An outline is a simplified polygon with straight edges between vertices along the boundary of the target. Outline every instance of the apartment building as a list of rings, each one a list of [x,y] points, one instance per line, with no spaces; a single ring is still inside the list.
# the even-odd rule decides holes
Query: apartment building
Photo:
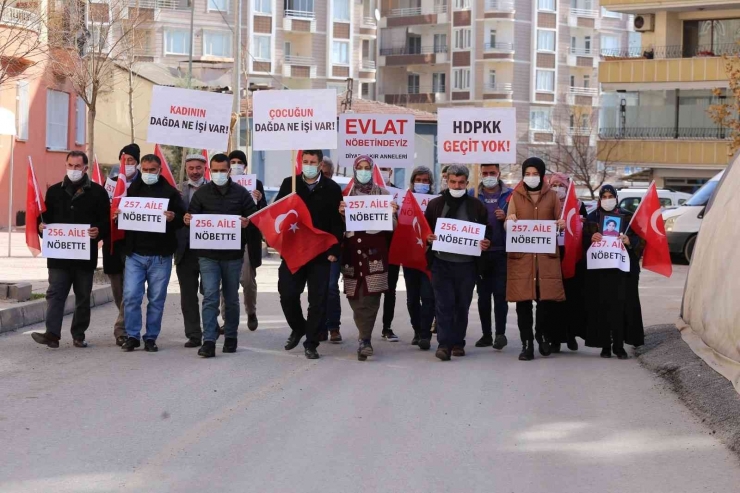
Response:
[[[519,147],[525,154],[547,154],[547,146],[555,144],[559,132],[582,127],[599,104],[598,66],[601,49],[612,50],[635,43],[634,33],[630,33],[628,16],[602,10],[595,0],[383,0],[381,6],[379,65],[380,99],[388,103],[413,106],[432,112],[441,106],[470,105],[493,107],[512,106],[517,107]],[[595,146],[595,131],[592,139]]]
[[[612,11],[633,15],[636,28],[642,31],[642,45],[607,53],[600,64],[600,80],[603,89],[599,151],[603,155],[613,147],[614,160],[634,168],[644,180],[655,179],[659,186],[691,192],[727,165],[729,159],[727,145],[728,132],[714,123],[706,112],[712,104],[732,101],[732,94],[727,94],[728,80],[722,55],[735,56],[740,52],[740,2],[714,2],[710,0],[678,0],[659,4],[644,0],[600,0]]]
[[[376,93],[376,37],[377,25],[374,0],[242,0],[242,29],[241,35],[243,83],[253,83],[270,87],[296,89],[335,88],[343,93],[347,87],[346,80],[352,77],[355,97],[374,98]],[[192,33],[194,73],[202,81],[228,82],[234,63],[233,43],[236,0],[128,0],[131,8],[151,9],[151,21],[141,28],[146,41],[141,48],[141,60],[179,67],[186,73],[191,39],[190,23],[192,14],[194,29]]]

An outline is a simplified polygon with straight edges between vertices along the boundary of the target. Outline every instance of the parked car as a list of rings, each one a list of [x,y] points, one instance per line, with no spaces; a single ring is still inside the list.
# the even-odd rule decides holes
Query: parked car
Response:
[[[681,206],[663,213],[667,238],[671,254],[682,259],[686,262],[690,262],[696,240],[704,215],[706,205],[713,194],[725,171],[722,171],[705,184]]]
[[[647,188],[625,188],[618,190],[619,207],[631,213],[635,212],[641,201],[647,192]],[[675,208],[682,205],[691,198],[691,194],[676,191],[668,189],[657,189],[659,200],[663,209]]]

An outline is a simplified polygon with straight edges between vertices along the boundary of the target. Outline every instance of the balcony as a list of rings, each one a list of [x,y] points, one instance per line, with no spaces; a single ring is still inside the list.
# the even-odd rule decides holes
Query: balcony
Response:
[[[186,0],[129,0],[128,5],[130,7],[144,9],[178,10],[190,10],[189,2]]]
[[[316,32],[316,20],[314,11],[292,10],[285,10],[285,15],[283,19],[283,30],[288,34],[308,34]]]
[[[505,42],[496,42],[494,43],[486,43],[484,46],[483,59],[490,60],[513,61],[515,51],[513,43]]]
[[[437,5],[409,8],[399,8],[386,10],[383,12],[379,27],[384,28],[399,27],[403,27],[415,25],[434,25],[445,24],[449,22],[448,9],[447,4]]]
[[[568,92],[566,95],[567,104],[571,106],[598,106],[598,97],[599,93],[598,89],[594,88],[574,87],[570,87]]]
[[[440,63],[445,63],[448,61],[447,46],[407,47],[400,48],[380,48],[380,66],[395,66],[424,65]]]
[[[446,4],[441,5],[436,5],[431,8],[424,8],[420,7],[391,9],[391,10],[387,17],[408,17],[424,15],[439,14],[445,14],[448,12],[448,8]]]
[[[569,48],[567,58],[567,64],[569,67],[580,68],[585,68],[590,70],[598,67],[599,59],[598,54],[595,50],[588,48]]]
[[[2,16],[0,19],[0,25],[15,28],[19,28],[35,32],[38,32],[41,24],[41,20],[37,13],[29,10],[11,7],[4,7],[2,10]]]
[[[487,13],[497,14],[502,13],[511,14],[515,13],[515,4],[513,0],[485,0],[484,12]]]
[[[731,157],[728,153],[729,147],[727,140],[676,140],[672,139],[658,140],[616,140],[604,139],[601,135],[597,145],[597,156],[599,160],[613,163],[636,164],[645,167],[653,166],[660,167],[669,167],[684,166],[694,168],[702,168],[715,169],[726,166]]]
[[[513,97],[513,88],[511,83],[489,83],[484,86],[483,95],[483,100],[490,100],[511,101]]]
[[[285,77],[305,79],[311,79],[316,78],[316,62],[313,57],[286,55],[283,62],[283,76]]]
[[[568,17],[568,26],[572,28],[592,29],[600,29],[600,12],[601,11],[587,8],[571,8]]]
[[[529,142],[535,144],[555,144],[555,132],[551,129],[529,129]]]
[[[599,138],[603,140],[619,139],[620,140],[722,140],[731,138],[729,129],[721,127],[687,127],[673,126],[671,127],[627,127],[623,128],[609,127],[603,127],[599,129]]]
[[[367,71],[375,71],[377,67],[375,60],[367,59],[363,58],[361,62],[361,69]]]
[[[406,106],[410,104],[437,104],[446,102],[448,100],[446,90],[446,86],[407,86],[404,91],[388,94],[384,94],[381,99],[386,103],[395,105]]]
[[[594,147],[597,145],[597,141],[595,129],[588,126],[583,127],[569,127],[568,133],[565,137],[565,145],[571,147],[575,146],[580,148],[587,147]]]

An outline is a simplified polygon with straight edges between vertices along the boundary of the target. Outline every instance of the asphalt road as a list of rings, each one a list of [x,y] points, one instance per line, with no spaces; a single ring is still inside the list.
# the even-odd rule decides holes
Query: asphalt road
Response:
[[[471,348],[466,357],[444,363],[408,344],[412,336],[405,311],[405,293],[399,293],[395,327],[403,342],[389,343],[374,339],[376,356],[365,362],[356,361],[355,330],[345,301],[343,315],[344,345],[321,345],[321,360],[307,361],[299,348],[289,353],[281,348],[288,333],[276,294],[266,266],[259,303],[260,329],[251,334],[243,324],[238,353],[204,361],[185,347],[177,293],[169,295],[159,353],[123,353],[114,345],[110,327],[115,314],[112,305],[94,309],[88,349],[75,349],[70,345],[66,317],[64,340],[58,351],[38,346],[22,331],[0,336],[0,492],[340,492],[666,492],[737,492],[740,468],[733,455],[653,375],[634,360],[601,360],[597,350],[583,350],[519,363],[514,310],[509,316],[509,346],[502,352]],[[668,282],[646,275],[643,294],[647,320],[674,321],[685,269]],[[480,331],[475,305],[472,310],[468,342],[475,342]]]

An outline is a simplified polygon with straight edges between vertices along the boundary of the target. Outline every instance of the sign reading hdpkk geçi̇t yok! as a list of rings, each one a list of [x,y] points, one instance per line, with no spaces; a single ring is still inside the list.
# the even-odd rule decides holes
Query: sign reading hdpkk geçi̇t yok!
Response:
[[[436,223],[434,235],[438,238],[432,243],[432,250],[463,255],[476,256],[480,256],[481,252],[480,241],[484,239],[485,231],[485,226],[483,225],[471,222],[445,218],[439,218]]]
[[[241,249],[241,218],[236,215],[198,214],[193,214],[190,223],[190,248],[200,250],[237,250]]]
[[[126,197],[121,200],[119,207],[120,211],[117,224],[120,230],[160,233],[166,233],[166,218],[164,214],[168,207],[169,199],[134,197]]]
[[[90,228],[90,224],[65,224],[60,223],[46,225],[43,231],[42,252],[43,257],[55,259],[87,260],[91,260],[91,243],[88,231]]]
[[[438,108],[438,137],[437,146],[439,163],[446,164],[504,163],[509,164],[516,162],[516,108]]]
[[[387,115],[373,114],[369,115],[347,114],[341,114],[339,122],[339,160],[343,163],[352,163],[359,155],[369,155],[379,167],[399,168],[410,168],[414,167],[415,120],[412,115]]]
[[[557,226],[556,221],[550,220],[521,220],[513,221],[509,220],[507,223],[506,246],[506,252],[513,253],[535,253],[552,254],[556,253],[557,243]]]
[[[374,195],[370,196],[349,196],[344,198],[345,208],[346,231],[389,231],[393,230],[393,210],[391,204],[393,198],[389,195]]]

